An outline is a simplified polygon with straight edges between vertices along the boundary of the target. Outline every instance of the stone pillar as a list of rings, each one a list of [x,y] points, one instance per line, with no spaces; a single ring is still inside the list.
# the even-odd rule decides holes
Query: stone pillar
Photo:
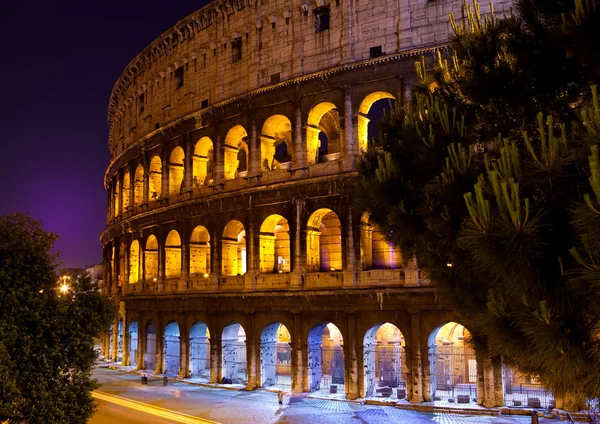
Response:
[[[163,374],[164,350],[164,327],[161,316],[156,325],[156,354],[155,369],[154,374]]]
[[[147,160],[143,165],[144,170],[143,181],[143,189],[142,198],[143,196],[142,203],[143,205],[147,205],[149,202],[149,184],[150,178],[148,162]]]
[[[353,128],[353,124],[352,95],[352,88],[349,86],[344,89],[344,128],[343,145],[342,170],[352,170],[354,167],[355,160],[357,153],[357,144],[354,135]]]
[[[355,250],[353,221],[351,203],[348,198],[347,203],[346,221],[345,226],[346,232],[345,243],[345,250],[346,264],[345,271],[344,286],[351,287],[356,287],[358,282],[356,276],[356,254]]]
[[[111,348],[112,350],[112,354],[110,359],[112,362],[116,362],[118,357],[118,329],[119,319],[118,317],[116,321],[113,325],[112,336],[112,344]]]
[[[145,363],[146,345],[147,341],[146,336],[146,325],[144,315],[139,315],[140,320],[138,323],[138,341],[137,362],[138,364],[137,369],[145,369]]]
[[[405,267],[404,278],[404,287],[419,287],[421,284],[420,274],[418,268],[417,262],[414,256],[408,263]]]
[[[179,378],[190,378],[189,367],[189,348],[190,344],[189,335],[189,331],[187,327],[187,320],[185,316],[186,315],[182,315],[180,320],[181,324],[179,328],[180,336],[179,335],[180,343],[180,367]]]
[[[184,148],[185,152],[184,163],[184,174],[182,192],[183,193],[191,192],[193,188],[192,180],[193,178],[193,148],[191,140],[188,133],[184,139],[185,144]]]
[[[181,248],[182,256],[181,267],[182,265],[181,275],[182,277],[179,283],[178,291],[182,292],[183,291],[187,291],[188,287],[189,276],[190,264],[190,245],[187,241],[189,240],[182,238],[182,243]]]
[[[294,313],[293,317],[292,350],[292,368],[291,372],[292,384],[292,393],[297,394],[303,392],[303,382],[306,374],[305,365],[305,360],[304,360],[306,352],[303,351],[301,319],[301,315],[298,313]]]
[[[297,100],[295,107],[294,137],[294,148],[293,163],[292,167],[294,170],[306,168],[307,164],[306,153],[306,141],[303,136],[302,113],[301,100]]]
[[[107,189],[107,202],[106,219],[107,223],[112,221],[114,217],[113,210],[113,204],[112,193],[113,191],[112,186],[112,182],[109,182]]]
[[[246,289],[254,291],[256,288],[256,275],[260,269],[258,263],[260,259],[258,252],[257,243],[259,240],[255,233],[254,220],[254,215],[250,209],[247,212],[248,221],[247,219],[247,232],[246,245],[247,249],[246,253],[248,258],[246,262],[247,266],[245,280],[245,285]]]
[[[260,381],[256,377],[260,374],[256,371],[260,363],[258,356],[260,352],[260,340],[255,329],[254,317],[252,317],[252,322],[250,331],[246,333],[247,362],[247,372],[248,382],[245,390],[253,390],[258,387],[260,387]]]
[[[166,153],[163,152],[161,159],[162,159],[162,167],[161,172],[162,170],[161,183],[161,195],[158,199],[167,199],[169,196],[169,160]]]
[[[133,211],[135,206],[134,202],[135,196],[134,197],[135,192],[134,188],[135,184],[135,171],[134,169],[132,173],[130,168],[129,170],[130,179],[129,192],[129,200],[128,204],[129,206],[128,211]]]
[[[291,288],[298,289],[302,287],[303,260],[304,256],[302,253],[302,245],[301,241],[303,232],[302,231],[302,223],[301,221],[303,202],[302,200],[296,199],[294,201],[295,205],[294,228],[295,230],[293,236],[293,257],[292,272],[297,275],[289,281],[291,281]]]
[[[249,143],[249,155],[248,172],[247,176],[252,177],[260,175],[262,169],[260,164],[261,158],[261,150],[257,145],[258,141],[256,124],[253,118],[251,124],[251,129]]]
[[[162,236],[161,232],[159,232],[158,245],[158,253],[157,251],[158,259],[158,267],[157,290],[160,292],[164,290],[164,287],[166,275],[165,272],[166,262],[165,241]]]
[[[347,376],[346,392],[347,398],[351,400],[359,398],[358,378],[359,370],[358,366],[357,347],[357,318],[356,313],[350,313],[348,316],[348,332],[347,336],[348,340],[344,343],[347,347],[348,356],[346,362]]]
[[[411,374],[412,390],[410,394],[411,398],[409,399],[411,403],[419,403],[429,399],[425,398],[424,394],[423,367],[423,359],[422,361],[423,348],[421,345],[421,328],[420,311],[409,311],[411,318],[411,348],[412,352],[410,374]],[[425,345],[424,350],[428,349]]]
[[[355,45],[353,37],[353,19],[354,15],[353,10],[353,1],[345,1],[341,3],[342,25],[341,45],[342,63],[348,63],[354,61],[354,47]]]
[[[505,401],[504,396],[504,386],[503,369],[502,360],[499,358],[494,358],[492,361],[492,370],[494,381],[493,391],[495,400],[495,406],[500,407],[504,406]]]
[[[130,364],[130,359],[129,355],[130,351],[130,340],[129,336],[127,316],[127,312],[125,310],[123,317],[122,340],[122,365],[129,366]]]
[[[213,231],[211,235],[211,269],[210,276],[212,280],[214,289],[218,290],[219,285],[219,281],[222,274],[222,266],[221,262],[222,250],[222,236],[216,232],[216,226],[214,226]]]
[[[220,383],[222,380],[222,349],[221,334],[217,332],[211,332],[210,345],[211,352],[210,359],[210,383]]]
[[[118,202],[118,208],[120,217],[124,216],[123,203],[123,174],[120,170],[116,175],[116,177],[115,177],[119,182],[119,194],[118,192],[119,197]]]
[[[221,138],[220,134],[216,134],[215,143],[213,149],[214,157],[214,161],[213,170],[214,168],[213,177],[213,185],[222,184],[224,181],[224,156],[223,152],[224,148]],[[220,126],[216,125],[214,126],[218,128]]]
[[[477,346],[475,350],[476,357],[477,373],[477,381],[476,385],[477,389],[477,405],[483,406],[486,402],[486,394],[485,373],[484,369],[485,369],[487,353],[482,347]]]

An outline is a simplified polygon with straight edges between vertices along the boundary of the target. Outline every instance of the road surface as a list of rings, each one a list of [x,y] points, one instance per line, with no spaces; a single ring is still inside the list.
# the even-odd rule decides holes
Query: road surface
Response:
[[[177,424],[178,422],[159,417],[109,402],[101,400],[96,400],[98,407],[97,412],[88,423],[91,424],[118,424],[122,423],[133,424]]]

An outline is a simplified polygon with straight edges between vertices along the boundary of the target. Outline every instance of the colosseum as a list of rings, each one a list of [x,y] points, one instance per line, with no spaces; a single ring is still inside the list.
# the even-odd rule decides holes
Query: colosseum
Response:
[[[359,179],[355,162],[372,134],[377,112],[410,94],[415,60],[444,48],[449,36],[448,13],[463,17],[462,1],[438,0],[365,1],[349,0],[216,0],[173,25],[129,63],[112,90],[108,112],[110,161],[104,180],[108,195],[107,226],[101,236],[105,268],[103,293],[119,303],[119,317],[102,339],[103,357],[130,370],[141,369],[205,384],[225,384],[247,390],[274,387],[301,393],[350,399],[380,397],[412,402],[441,401],[498,406],[509,403],[551,402],[534,380],[503,369],[501,363],[467,342],[469,333],[457,320],[452,308],[436,297],[436,290],[421,276],[414,260],[404,260],[364,212],[352,208],[352,192]],[[508,4],[496,2],[497,11]]]

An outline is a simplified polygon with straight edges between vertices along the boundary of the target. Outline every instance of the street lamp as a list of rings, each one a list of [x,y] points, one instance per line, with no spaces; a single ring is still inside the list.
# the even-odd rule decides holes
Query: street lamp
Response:
[[[62,281],[61,285],[59,286],[59,290],[62,294],[66,294],[69,290],[70,289],[69,285],[67,281],[70,280],[70,277],[65,275],[63,275],[59,281]]]

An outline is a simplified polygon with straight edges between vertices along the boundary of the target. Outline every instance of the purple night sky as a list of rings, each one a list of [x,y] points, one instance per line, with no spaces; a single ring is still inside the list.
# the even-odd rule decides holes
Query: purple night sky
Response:
[[[27,2],[0,1],[0,32],[3,40],[0,76],[0,117],[2,144],[0,160],[0,215],[23,211],[42,221],[46,230],[61,234],[56,246],[60,251],[64,267],[78,267],[101,262],[102,255],[99,236],[105,225],[107,196],[103,186],[103,176],[109,161],[107,138],[108,130],[106,119],[109,96],[114,83],[129,62],[154,39],[179,20],[206,4],[209,0],[166,2],[132,0],[120,1],[46,1],[35,0]]]

